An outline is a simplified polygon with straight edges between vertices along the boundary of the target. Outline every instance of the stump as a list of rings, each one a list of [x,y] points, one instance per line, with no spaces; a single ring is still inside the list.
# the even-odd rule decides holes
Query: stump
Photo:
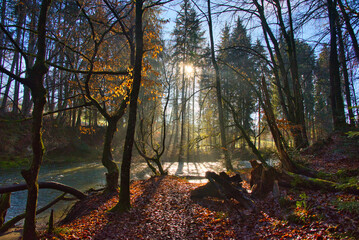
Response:
[[[219,175],[213,172],[206,172],[206,178],[209,179],[209,183],[196,189],[191,192],[191,198],[201,198],[210,196],[211,197],[215,197],[223,199],[227,199],[231,198],[237,200],[241,206],[247,209],[254,210],[254,204],[253,202],[247,193],[245,189],[242,188],[241,183],[242,180],[239,174],[232,177],[230,177],[225,173],[223,172]]]
[[[252,166],[251,175],[250,185],[252,189],[252,195],[259,198],[263,198],[264,197],[273,190],[274,182],[277,178],[277,174],[276,170],[272,167],[264,167],[263,164],[259,163],[255,160],[251,160],[250,162]]]

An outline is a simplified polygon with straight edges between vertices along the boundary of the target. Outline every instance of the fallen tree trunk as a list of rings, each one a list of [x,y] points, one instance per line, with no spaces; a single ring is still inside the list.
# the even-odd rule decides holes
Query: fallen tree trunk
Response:
[[[225,197],[218,191],[218,187],[213,182],[209,181],[208,183],[195,189],[191,191],[191,198],[194,199],[198,199],[206,197],[215,197],[223,199]],[[232,184],[236,184],[239,185],[242,180],[239,174],[237,174],[233,177],[229,177],[228,175],[223,172],[219,174],[221,175],[219,176],[225,177],[227,181],[228,181]],[[184,178],[189,179],[193,179],[198,178],[191,176],[183,176]],[[203,179],[207,177],[208,176],[204,177],[198,177],[199,178],[197,179]]]
[[[251,196],[261,198],[273,191],[273,197],[279,197],[280,193],[278,185],[288,188],[294,188],[306,190],[310,189],[315,190],[323,190],[331,192],[343,192],[351,194],[359,195],[359,185],[351,183],[339,183],[318,178],[314,178],[303,175],[282,170],[278,170],[272,167],[263,165],[255,160],[251,161],[252,166],[250,183],[252,190],[250,197],[240,184],[241,180],[240,176],[230,177],[223,172],[219,175],[213,172],[207,172],[206,177],[211,181],[204,185],[199,187],[191,191],[191,198],[217,197],[223,199],[231,198],[235,199],[242,204],[243,207],[253,209],[254,205]],[[350,174],[356,176],[357,171],[351,171]]]
[[[248,197],[246,195],[244,191],[246,191],[241,187],[236,187],[229,182],[228,179],[230,179],[228,175],[223,172],[221,175],[217,175],[216,173],[212,172],[206,172],[206,176],[212,183],[213,181],[216,183],[220,186],[219,190],[228,198],[232,198],[238,201],[244,208],[254,210],[255,208],[253,201]]]
[[[197,198],[201,198],[209,196],[214,197],[227,199],[232,198],[238,201],[243,208],[254,210],[254,206],[253,202],[242,187],[240,183],[242,180],[239,174],[232,177],[230,177],[225,173],[223,172],[219,175],[213,172],[206,172],[206,177],[210,181],[205,185],[195,189],[191,193],[191,199]]]
[[[284,171],[280,173],[279,184],[286,187],[293,187],[302,189],[325,190],[331,192],[343,192],[351,194],[359,195],[359,185],[352,184],[346,183],[342,184],[318,178],[313,178],[298,174],[290,172]]]
[[[68,193],[76,197],[81,200],[87,197],[87,195],[76,189],[66,185],[56,182],[39,182],[39,188],[42,189],[53,189]],[[27,190],[27,186],[24,182],[23,184],[14,184],[9,186],[1,187],[0,188],[0,194],[25,190]]]

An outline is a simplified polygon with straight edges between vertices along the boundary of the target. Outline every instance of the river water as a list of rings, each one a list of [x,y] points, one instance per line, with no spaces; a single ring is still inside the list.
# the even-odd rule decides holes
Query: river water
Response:
[[[81,191],[85,191],[91,188],[97,189],[103,187],[105,184],[105,174],[106,170],[100,163],[76,162],[71,163],[56,163],[46,164],[41,167],[39,178],[39,181],[56,181],[75,188]],[[206,171],[212,171],[219,172],[225,170],[220,162],[205,162],[197,163],[191,162],[189,163],[184,163],[183,170],[180,176],[195,176],[204,177]],[[15,216],[24,212],[25,210],[26,198],[27,196],[26,191],[12,192],[11,201],[11,206],[6,215],[6,220],[8,220]],[[24,181],[20,173],[20,169],[12,169],[6,170],[0,169],[0,185],[7,185],[15,183],[22,183]],[[149,178],[151,176],[151,172],[145,163],[133,163],[131,167],[131,180],[141,180]],[[61,191],[46,189],[40,189],[38,204],[38,209],[44,206],[62,193]],[[170,162],[162,163],[164,168],[171,175],[178,174],[178,163]],[[69,202],[61,201],[54,207],[55,211],[63,213],[65,208],[69,208]],[[39,215],[37,218],[44,221],[48,217],[50,209]],[[249,162],[240,162],[237,168],[249,167]],[[193,181],[207,181],[204,179],[202,180],[190,180]],[[61,217],[58,213],[57,217]]]

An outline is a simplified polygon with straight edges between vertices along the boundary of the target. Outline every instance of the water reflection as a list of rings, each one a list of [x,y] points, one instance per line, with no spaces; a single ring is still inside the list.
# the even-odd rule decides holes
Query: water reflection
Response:
[[[54,181],[62,183],[83,191],[85,191],[91,188],[99,188],[105,186],[105,174],[106,170],[100,163],[53,163],[51,164],[46,164],[41,167],[39,178],[39,181]],[[219,172],[225,170],[220,162],[203,162],[199,163],[195,162],[183,163],[182,173],[176,175],[183,177],[191,176],[195,177],[188,180],[192,182],[204,182],[208,181],[204,177],[206,171],[212,171]],[[25,211],[26,197],[26,191],[12,193],[11,200],[11,207],[8,211],[6,218],[8,220],[15,216],[24,212]],[[12,169],[10,170],[0,170],[0,185],[6,185],[10,184],[24,182],[19,169]],[[140,180],[149,178],[152,174],[146,163],[133,163],[131,167],[131,180]],[[62,193],[61,191],[46,189],[40,189],[38,208],[40,208],[44,206]],[[163,168],[171,175],[175,175],[178,168],[178,162],[163,162]],[[65,208],[70,203],[62,201],[55,206],[55,210]],[[237,168],[249,167],[249,162],[240,162]],[[46,211],[38,216],[45,218],[50,210]]]

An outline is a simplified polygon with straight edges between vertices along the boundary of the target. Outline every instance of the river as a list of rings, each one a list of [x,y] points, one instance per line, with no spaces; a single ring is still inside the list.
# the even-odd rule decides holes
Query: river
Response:
[[[39,181],[56,181],[70,186],[82,191],[85,191],[91,188],[97,189],[103,187],[105,183],[105,169],[100,163],[76,162],[57,163],[45,164],[41,167],[39,178]],[[194,163],[184,163],[182,176],[190,175],[193,176],[204,176],[206,171],[212,171],[219,172],[225,170],[220,162],[214,162]],[[24,212],[25,211],[26,197],[26,191],[21,191],[17,192],[14,192],[11,197],[11,206],[6,215],[6,220],[8,220],[15,216]],[[8,169],[6,170],[0,169],[0,185],[5,185],[24,182],[20,172],[21,169]],[[131,180],[141,180],[149,178],[151,176],[151,172],[145,163],[133,163],[131,169]],[[61,194],[58,190],[40,189],[38,204],[38,208],[40,208],[48,203]],[[164,169],[171,175],[177,174],[178,163],[166,162],[163,165]],[[69,208],[69,203],[62,201],[53,208],[58,212],[57,216],[60,217],[59,212],[63,213],[66,208]],[[48,215],[50,210],[48,210],[38,216],[38,219],[45,221]],[[248,162],[241,162],[241,164],[237,166],[238,168],[249,167]],[[190,180],[193,181],[202,181],[200,180]]]

